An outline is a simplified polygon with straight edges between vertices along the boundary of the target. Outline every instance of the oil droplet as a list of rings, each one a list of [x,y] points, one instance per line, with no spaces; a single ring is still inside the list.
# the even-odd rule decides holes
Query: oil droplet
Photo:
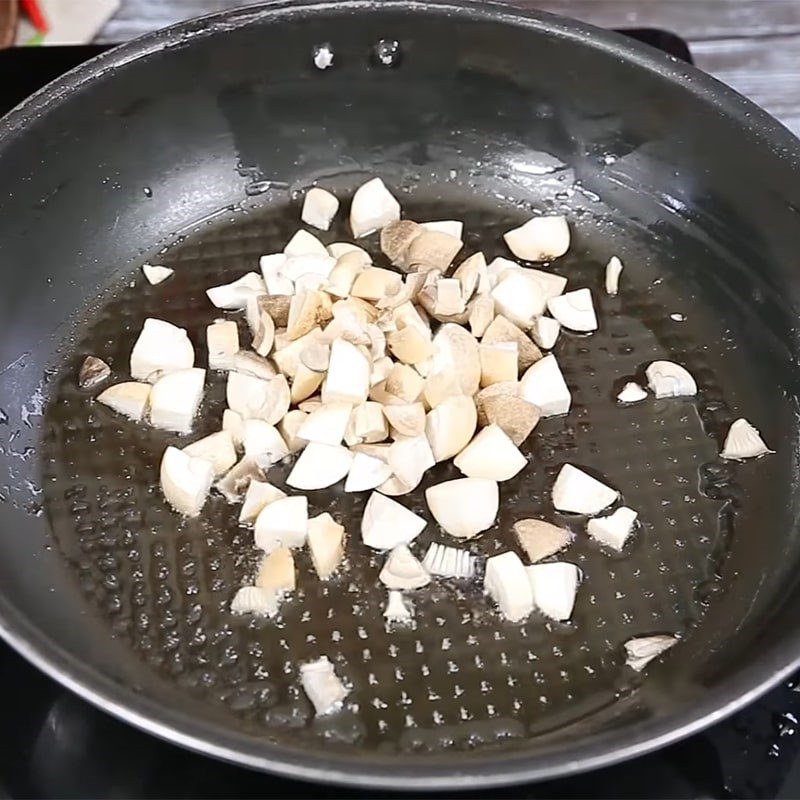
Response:
[[[146,197],[151,198],[152,198],[153,194],[153,192],[151,188],[147,186],[143,187],[143,191]]]

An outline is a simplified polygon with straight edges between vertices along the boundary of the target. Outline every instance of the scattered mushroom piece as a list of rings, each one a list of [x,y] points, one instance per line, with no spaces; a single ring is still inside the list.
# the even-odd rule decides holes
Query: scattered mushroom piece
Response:
[[[183,448],[184,453],[192,457],[203,458],[212,464],[215,476],[220,476],[233,467],[237,460],[236,452],[230,431],[222,430],[202,438],[190,444]]]
[[[259,418],[273,425],[277,424],[288,410],[290,403],[290,389],[283,374],[265,380],[237,372],[230,372],[227,380],[226,396],[229,407],[241,414],[244,419]]]
[[[174,272],[174,270],[162,265],[152,265],[148,263],[142,264],[142,271],[147,281],[152,285],[158,285],[170,277]]]
[[[458,279],[454,278],[441,278],[436,283],[436,297],[434,310],[437,315],[446,316],[461,314],[465,311],[466,305],[461,292],[461,285]]]
[[[388,424],[383,412],[382,404],[372,401],[368,401],[355,407],[352,413],[352,417],[355,436],[363,442],[372,443],[383,441],[388,438]]]
[[[238,615],[252,614],[257,616],[272,617],[278,613],[278,597],[275,593],[253,586],[245,586],[238,590],[231,603],[231,613]]]
[[[181,369],[191,368],[194,364],[194,349],[188,337],[186,330],[159,319],[147,318],[130,355],[130,370],[132,378],[153,383],[164,374]]]
[[[329,513],[323,513],[308,520],[308,544],[313,564],[320,580],[327,580],[340,564],[344,556],[344,545],[345,529],[334,520]]]
[[[347,253],[354,252],[360,252],[368,260],[370,260],[368,253],[362,248],[348,242],[334,242],[327,247],[327,251],[333,258],[338,259]]]
[[[618,394],[617,397],[617,401],[623,404],[631,404],[643,401],[647,398],[647,391],[635,382],[628,382]]]
[[[380,249],[395,266],[401,266],[405,261],[405,255],[412,241],[422,233],[424,229],[415,222],[408,220],[396,220],[383,227],[380,233]]]
[[[490,294],[478,294],[470,303],[468,308],[469,312],[468,320],[471,332],[476,338],[480,338],[484,336],[486,331],[495,317],[495,304],[493,299]]]
[[[391,426],[398,435],[414,437],[424,433],[426,418],[425,408],[422,402],[383,406],[383,413]]]
[[[433,575],[450,578],[468,579],[473,577],[475,573],[475,557],[468,550],[460,549],[434,542],[430,546],[423,559],[423,566]]]
[[[260,419],[245,419],[242,426],[242,440],[245,456],[254,459],[263,466],[274,464],[289,455],[289,449],[276,427]]]
[[[261,511],[255,521],[255,546],[268,553],[280,547],[302,547],[306,540],[308,520],[307,498],[303,496],[291,496],[270,502]]]
[[[243,433],[243,419],[239,413],[230,409],[225,409],[223,413],[222,422],[222,430],[230,432],[234,446],[239,450],[243,445],[242,441]]]
[[[296,586],[295,563],[291,550],[287,547],[279,547],[263,557],[255,582],[256,586],[261,589],[277,593],[290,592],[294,591]]]
[[[392,477],[392,470],[385,461],[361,452],[355,452],[347,477],[344,488],[346,493],[368,491],[376,488]]]
[[[742,417],[732,423],[727,434],[721,454],[722,459],[739,460],[750,458],[758,458],[767,454],[771,454],[775,452],[767,447],[758,430]]]
[[[515,256],[527,261],[549,261],[564,255],[568,251],[570,243],[570,232],[566,218],[562,216],[540,216],[531,219],[523,225],[504,234],[504,238],[509,248]]]
[[[515,382],[500,382],[480,391],[476,397],[478,425],[482,427],[492,424],[498,425],[518,448],[526,440],[538,423],[541,415],[538,408],[518,395],[519,384]]]
[[[562,326],[574,331],[585,332],[594,331],[599,327],[592,300],[591,289],[583,288],[547,300],[547,307],[551,314]]]
[[[263,309],[258,301],[256,301],[260,309],[257,320],[256,328],[253,338],[252,346],[258,355],[262,357],[268,356],[274,344],[275,330],[275,324],[272,318],[267,311]]]
[[[339,200],[330,192],[318,187],[313,187],[306,193],[301,213],[301,220],[305,223],[321,230],[327,231],[339,208]]]
[[[533,320],[530,330],[531,339],[542,349],[549,350],[554,347],[559,335],[561,326],[558,321],[549,317],[541,316],[536,316]]]
[[[381,550],[392,549],[398,545],[410,543],[423,531],[427,524],[425,520],[399,503],[377,492],[373,492],[367,502],[363,515],[361,525],[362,540],[367,546]]]
[[[322,341],[324,334],[321,328],[314,328],[305,335],[293,341],[285,339],[283,335],[277,332],[276,333],[272,358],[280,371],[289,378],[294,378],[301,363],[300,356],[309,345]]]
[[[392,549],[379,575],[379,580],[390,589],[399,590],[406,590],[422,588],[430,582],[430,575],[415,556],[411,552],[407,545],[401,543]]]
[[[324,374],[309,369],[302,363],[298,365],[291,387],[291,403],[299,403],[305,400],[314,394],[320,387],[324,379]]]
[[[254,523],[262,510],[269,504],[287,496],[283,491],[267,482],[254,479],[249,482],[238,521],[240,525],[250,525]]]
[[[491,291],[491,295],[494,301],[496,310],[517,326],[526,330],[532,323],[534,317],[542,314],[548,301],[538,282],[531,279],[522,268],[508,271]]]
[[[549,354],[531,366],[520,379],[520,393],[523,399],[535,405],[540,411],[542,417],[549,417],[568,413],[571,405],[571,394],[562,374],[556,358],[553,354]]]
[[[366,267],[355,278],[350,292],[351,296],[368,300],[375,301],[389,295],[397,294],[402,285],[402,276],[394,271],[376,267]]]
[[[265,477],[264,470],[258,464],[255,459],[244,457],[226,473],[224,477],[216,484],[216,488],[223,494],[229,503],[240,502],[253,479],[263,481]]]
[[[425,381],[412,367],[402,364],[395,364],[385,383],[385,391],[398,399],[397,405],[416,403],[422,395]]]
[[[332,317],[330,297],[324,292],[316,290],[298,291],[292,298],[290,306],[286,332],[289,339],[295,340],[305,335],[326,322]]]
[[[359,249],[342,254],[338,259],[334,267],[330,272],[325,290],[334,296],[344,298],[349,296],[354,282],[359,274],[372,263],[368,255]]]
[[[461,241],[463,232],[463,222],[451,220],[444,220],[440,221],[421,222],[419,226],[425,230],[438,232],[446,234]]]
[[[210,301],[218,308],[228,310],[240,310],[245,309],[248,300],[251,296],[263,294],[268,290],[261,276],[254,272],[250,272],[233,282],[208,289],[206,293]]]
[[[466,477],[485,478],[499,482],[509,480],[520,472],[529,463],[513,442],[498,425],[492,424],[478,432],[469,444],[455,457],[453,463]]]
[[[235,354],[239,351],[239,336],[237,323],[232,320],[217,320],[206,327],[206,340],[208,352],[208,367],[212,370],[228,370],[233,369],[233,362]]]
[[[555,508],[560,511],[589,515],[595,515],[616,501],[619,495],[617,491],[609,487],[580,469],[569,464],[563,464],[552,489],[552,500]]]
[[[610,515],[589,520],[587,526],[587,533],[595,540],[617,551],[621,551],[632,532],[638,516],[637,512],[624,506],[617,509]]]
[[[427,414],[425,429],[434,457],[438,463],[456,456],[471,440],[477,427],[477,412],[473,398],[461,395],[446,398]]]
[[[405,438],[394,442],[390,447],[388,453],[388,464],[396,478],[406,485],[415,488],[421,480],[424,473],[436,463],[427,438],[424,434],[415,437]]]
[[[296,453],[303,449],[307,444],[306,440],[298,438],[297,433],[307,417],[306,413],[299,409],[293,409],[288,412],[277,425],[278,429],[288,448],[290,453]]]
[[[499,508],[499,494],[497,482],[482,478],[462,478],[437,484],[426,489],[425,495],[428,506],[437,523],[449,534],[458,538],[469,539],[490,528],[494,523]]]
[[[518,355],[519,369],[524,371],[543,358],[542,353],[533,341],[514,324],[502,315],[497,315],[486,329],[482,338],[481,344],[490,345],[508,342],[516,342],[518,349]]]
[[[535,607],[547,617],[557,621],[565,621],[569,619],[572,613],[575,601],[580,574],[578,567],[573,564],[565,562],[549,562],[541,564],[534,564],[525,568],[531,587]]]
[[[479,352],[481,367],[481,388],[503,381],[516,381],[518,377],[518,346],[516,342],[500,342],[490,344],[480,343]]]
[[[390,223],[400,219],[400,205],[387,188],[381,179],[376,177],[366,182],[357,189],[353,197],[350,212],[350,225],[355,238],[360,238],[379,230]]]
[[[353,407],[350,403],[338,402],[325,403],[309,414],[297,432],[297,436],[308,441],[331,445],[337,445],[341,444]]]
[[[299,456],[286,480],[286,485],[303,490],[314,490],[329,487],[346,477],[353,459],[353,454],[346,448],[340,445],[332,445],[315,442],[310,442]]]
[[[697,394],[697,385],[691,374],[683,367],[673,362],[663,360],[650,363],[646,370],[646,374],[649,387],[654,393],[657,399],[693,396]]]
[[[477,340],[461,326],[453,323],[446,323],[441,326],[433,338],[433,373],[448,373],[456,376],[460,382],[464,394],[471,396],[477,392],[480,384],[481,367]]]
[[[309,232],[299,228],[284,248],[283,252],[287,257],[314,256],[322,256],[330,258],[326,248],[318,238]]]
[[[276,371],[268,359],[254,352],[246,350],[239,350],[233,357],[233,371],[246,375],[268,381],[276,376]]]
[[[355,405],[366,401],[369,393],[370,383],[370,362],[356,346],[342,339],[335,339],[331,345],[330,361],[322,392],[323,402],[341,401],[351,403]]]
[[[284,275],[282,270],[288,258],[284,252],[260,256],[259,264],[268,296],[272,298],[284,298],[280,301],[285,304],[288,312],[288,300],[294,292],[294,282]],[[271,313],[276,324],[285,324],[285,321],[281,323],[275,315]]]
[[[348,692],[346,688],[335,674],[334,667],[327,658],[324,656],[313,662],[305,664],[300,667],[301,683],[306,694],[314,707],[317,716],[322,716],[335,712],[341,707]]]
[[[678,641],[677,637],[670,635],[655,635],[646,637],[639,637],[628,640],[624,645],[626,656],[626,665],[638,672],[642,671],[650,662],[675,645]]]
[[[199,367],[171,372],[160,378],[153,386],[150,395],[150,422],[155,427],[182,433],[189,433],[195,416],[203,396],[205,377],[205,370]]]
[[[530,615],[533,609],[533,595],[531,585],[523,563],[512,550],[487,559],[484,583],[484,590],[498,605],[503,616],[511,622],[520,622]]]
[[[433,269],[446,270],[463,246],[461,239],[439,231],[425,230],[424,227],[420,234],[412,239],[405,252],[403,268],[410,272],[427,271]]]
[[[88,356],[83,361],[78,374],[78,384],[79,388],[86,390],[94,388],[102,383],[110,377],[111,370],[108,364],[101,359],[94,356]]]
[[[620,259],[616,256],[612,256],[607,264],[605,272],[605,287],[606,293],[610,296],[617,296],[619,289],[619,282],[620,276],[623,270],[623,265]]]
[[[523,519],[514,524],[513,529],[520,546],[524,551],[531,563],[535,563],[555,554],[568,546],[573,538],[570,531],[565,528],[537,519]]]
[[[399,330],[386,334],[386,341],[390,351],[401,363],[412,365],[417,364],[431,357],[433,351],[433,347],[430,335],[425,335],[417,326],[407,326]]]
[[[133,382],[123,382],[109,387],[96,397],[97,401],[107,406],[116,412],[122,414],[132,420],[141,421],[147,408],[152,387],[148,384]]]
[[[268,313],[277,327],[285,327],[288,323],[288,315],[291,302],[291,295],[276,295],[272,294],[258,296],[257,301],[260,309]]]
[[[199,515],[204,505],[214,478],[213,464],[206,459],[193,457],[177,448],[170,446],[164,452],[160,467],[160,480],[162,491],[166,500],[176,511],[189,517],[195,517]]]
[[[413,622],[413,612],[410,603],[404,599],[401,591],[397,590],[389,590],[386,605],[383,614],[384,618],[390,623],[407,624]]]

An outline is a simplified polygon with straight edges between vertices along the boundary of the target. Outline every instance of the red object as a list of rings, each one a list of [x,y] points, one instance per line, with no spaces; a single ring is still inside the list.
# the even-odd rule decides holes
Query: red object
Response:
[[[46,33],[48,29],[47,23],[39,7],[37,0],[20,0],[20,4],[23,12],[29,19],[32,25],[41,33]]]

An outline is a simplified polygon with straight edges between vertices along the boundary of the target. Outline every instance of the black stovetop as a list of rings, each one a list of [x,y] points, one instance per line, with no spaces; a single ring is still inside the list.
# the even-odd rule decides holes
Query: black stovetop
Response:
[[[190,753],[132,728],[98,710],[43,675],[0,642],[0,797],[194,798],[251,797],[375,797],[375,792],[364,793],[296,782],[255,773]],[[710,729],[679,744],[631,762],[573,778],[491,792],[492,797],[525,798],[553,797],[647,798],[800,798],[800,763],[797,732],[800,718],[800,673],[744,711]],[[22,48],[0,51],[0,113],[4,113],[29,94],[72,67],[107,48],[90,46]],[[664,31],[632,30],[626,33],[686,60],[691,60],[685,42]]]

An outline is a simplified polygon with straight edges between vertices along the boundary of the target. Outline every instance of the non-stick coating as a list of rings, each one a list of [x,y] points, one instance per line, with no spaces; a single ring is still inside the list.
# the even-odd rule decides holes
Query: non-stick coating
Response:
[[[346,3],[335,6],[276,6],[226,15],[142,40],[75,72],[8,118],[0,132],[0,252],[7,274],[2,321],[3,407],[8,418],[0,570],[3,634],[34,661],[106,708],[157,733],[221,757],[301,776],[342,782],[434,786],[498,783],[569,772],[629,756],[683,734],[744,702],[788,670],[798,657],[796,495],[795,260],[800,242],[797,147],[790,135],[752,106],[694,71],[615,37],[543,16],[523,17],[493,7]],[[483,554],[512,544],[508,525],[522,514],[550,514],[548,491],[558,465],[568,460],[595,470],[620,489],[644,523],[629,551],[612,558],[581,538],[569,554],[587,573],[571,625],[553,627],[533,619],[522,628],[501,624],[477,590],[438,588],[418,598],[416,631],[385,632],[376,561],[357,542],[358,501],[323,492],[311,504],[340,514],[351,534],[348,571],[323,590],[301,562],[301,599],[288,606],[282,627],[230,618],[224,609],[252,563],[249,535],[233,525],[233,512],[216,499],[201,523],[181,523],[165,509],[155,487],[157,455],[171,437],[122,423],[74,389],[75,367],[88,351],[109,358],[121,378],[134,334],[147,313],[190,326],[196,345],[213,314],[202,296],[206,285],[254,268],[259,254],[280,248],[297,221],[300,191],[316,180],[345,196],[370,174],[381,174],[397,191],[409,216],[465,218],[471,247],[499,254],[499,233],[536,207],[567,212],[576,231],[573,252],[556,270],[597,291],[602,331],[589,338],[566,336],[557,349],[576,399],[569,417],[544,423],[532,442],[529,477],[505,485],[499,525],[474,545]],[[701,389],[698,399],[620,409],[611,402],[616,388],[655,357],[675,357],[693,370]],[[296,662],[325,653],[352,685],[350,710],[336,721],[315,724],[297,687]],[[751,418],[778,453],[758,463],[728,466],[716,458],[723,430],[737,415]],[[685,640],[641,681],[622,668],[620,645],[629,636],[676,630]],[[622,296],[610,300],[599,292],[603,263],[615,252],[626,262]],[[175,279],[147,288],[133,269],[147,257],[176,266]],[[382,37],[399,41],[404,59],[394,70],[375,66],[370,49]],[[222,410],[221,381],[214,379],[200,425],[210,431]],[[336,66],[322,73],[311,64],[312,47],[330,41]]]

